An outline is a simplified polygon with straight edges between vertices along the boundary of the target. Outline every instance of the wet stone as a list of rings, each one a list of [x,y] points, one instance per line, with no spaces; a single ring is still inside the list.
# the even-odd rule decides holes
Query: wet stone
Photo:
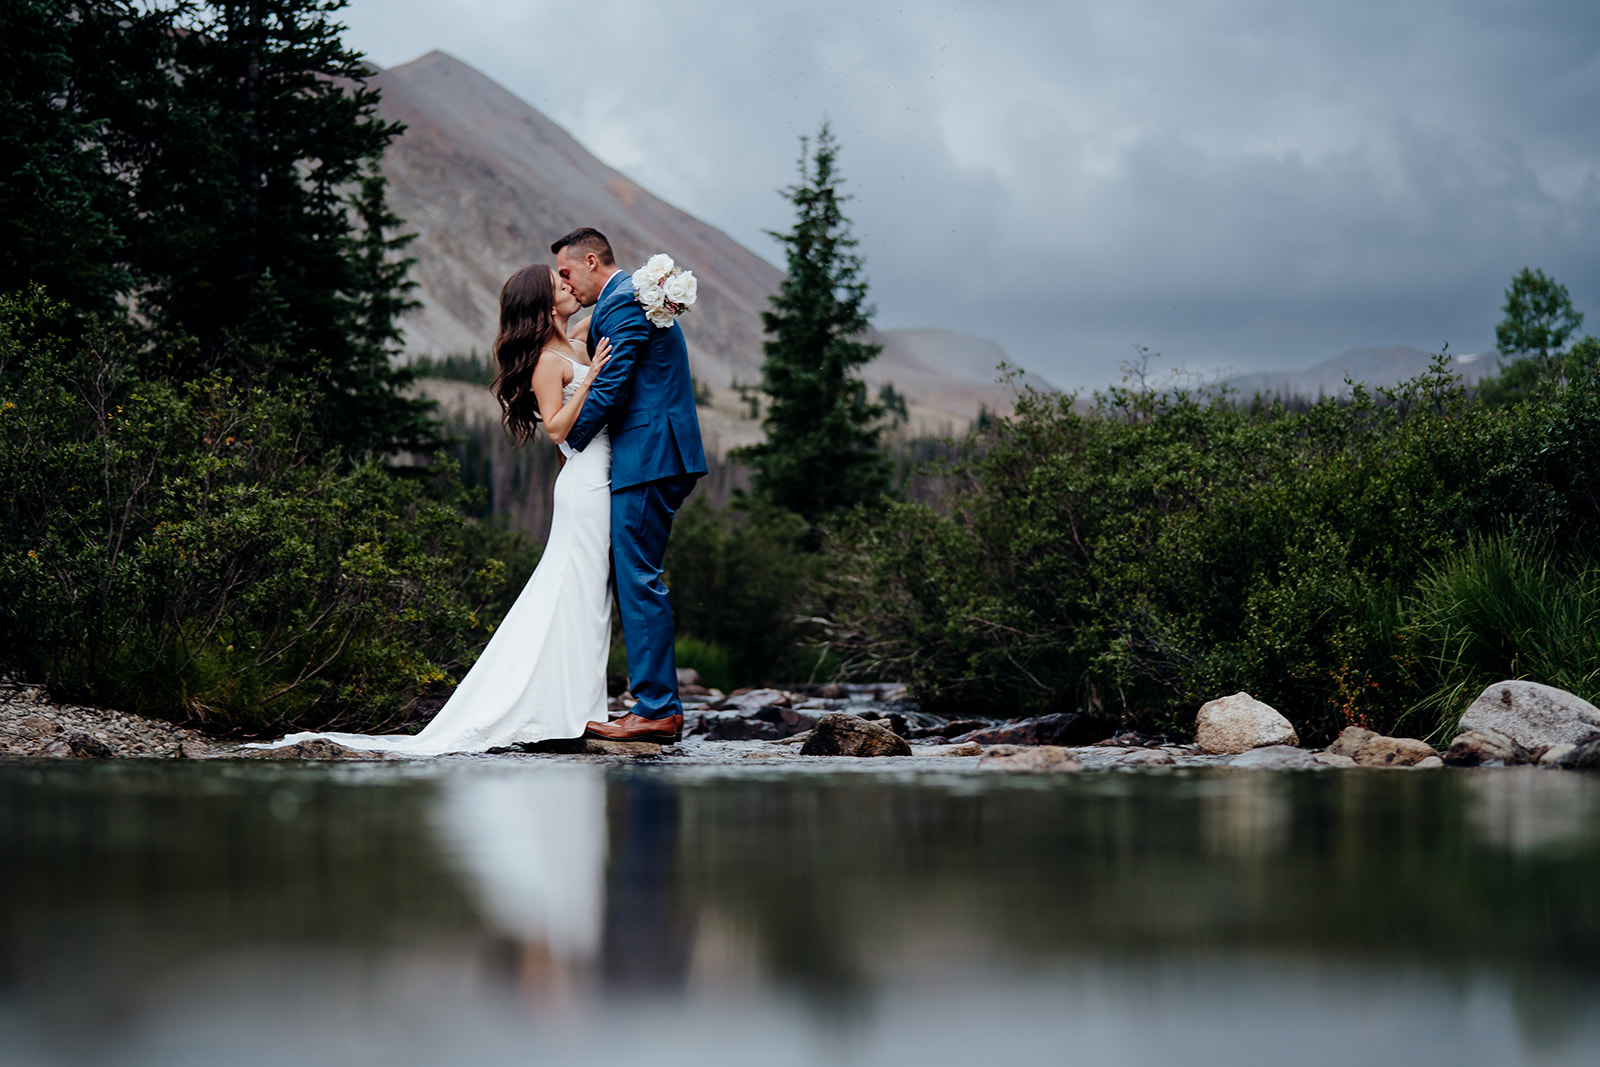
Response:
[[[801,754],[809,756],[848,756],[865,757],[888,756],[908,756],[912,754],[911,745],[884,726],[844,712],[833,712],[821,717],[802,747]]]
[[[1484,766],[1515,765],[1531,763],[1535,760],[1535,752],[1505,735],[1493,730],[1466,730],[1454,739],[1443,757],[1443,763],[1453,766]]]
[[[1379,767],[1394,766],[1402,767],[1417,765],[1428,759],[1439,759],[1439,753],[1424,742],[1415,739],[1387,737],[1375,735],[1364,742],[1353,756],[1358,765]]]
[[[336,759],[377,760],[389,758],[384,754],[375,752],[356,750],[322,738],[317,738],[269,749],[240,750],[236,755],[243,758],[279,760],[332,760]]]
[[[1281,770],[1311,768],[1323,766],[1316,761],[1315,755],[1300,748],[1286,745],[1260,746],[1243,753],[1228,761],[1228,766],[1244,768]]]
[[[1070,773],[1082,770],[1083,764],[1069,749],[1059,746],[1035,746],[998,745],[985,749],[979,761],[979,767],[985,771]]]
[[[103,741],[81,732],[72,731],[46,742],[39,751],[39,755],[56,758],[109,758],[115,755],[114,750]]]
[[[1077,746],[1093,744],[1110,736],[1114,729],[1109,721],[1096,716],[1070,712],[1063,712],[974,730],[964,734],[950,737],[952,741],[975,741],[983,745],[1034,745]]]
[[[1461,731],[1493,732],[1504,736],[1524,748],[1536,751],[1555,744],[1578,744],[1600,728],[1600,709],[1572,693],[1557,688],[1523,680],[1507,680],[1488,686],[1461,717]]]

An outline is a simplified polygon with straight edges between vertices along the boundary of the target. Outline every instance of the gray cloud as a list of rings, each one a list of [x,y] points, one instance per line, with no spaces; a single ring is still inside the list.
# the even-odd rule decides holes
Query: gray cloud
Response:
[[[1106,384],[1136,343],[1194,367],[1301,367],[1353,346],[1395,343],[1473,351],[1491,346],[1504,284],[1524,264],[1551,271],[1600,322],[1600,10],[1587,3],[1382,1],[1310,6],[1293,0],[889,3],[876,0],[766,0],[762,3],[499,0],[357,0],[346,13],[352,44],[388,66],[439,47],[476,66],[560,122],[604,160],[777,262],[778,250],[761,231],[786,227],[790,216],[775,190],[793,180],[798,138],[828,115],[841,138],[854,218],[883,326],[942,326],[996,338],[1023,364],[1069,387]]]

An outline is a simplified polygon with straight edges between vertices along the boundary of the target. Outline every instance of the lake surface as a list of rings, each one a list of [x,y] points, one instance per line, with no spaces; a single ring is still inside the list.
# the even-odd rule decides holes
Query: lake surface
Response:
[[[829,760],[809,772],[768,767],[615,766],[513,757],[375,764],[145,761],[14,762],[0,765],[0,1063],[8,1064],[855,1064],[1594,1064],[1600,1061],[1600,776],[1535,770],[1279,773],[1218,769],[1010,776],[963,768],[893,773]]]

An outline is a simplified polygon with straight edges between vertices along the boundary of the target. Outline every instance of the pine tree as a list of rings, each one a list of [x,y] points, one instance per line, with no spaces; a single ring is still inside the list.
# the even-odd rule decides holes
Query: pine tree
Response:
[[[809,519],[879,499],[889,487],[890,468],[879,447],[884,406],[873,402],[856,371],[876,357],[882,347],[862,341],[874,310],[865,303],[868,286],[862,274],[863,264],[842,209],[841,179],[836,170],[837,143],[825,122],[813,146],[803,137],[798,182],[782,193],[794,206],[797,220],[789,233],[768,232],[785,246],[788,272],[762,321],[769,338],[764,344],[763,390],[769,398],[763,423],[765,442],[737,451],[733,457],[752,466],[757,492]]]
[[[132,102],[159,99],[164,78],[158,68],[171,32],[169,12],[143,10],[127,0],[10,0],[0,7],[0,40],[5,40],[6,62],[0,66],[0,293],[37,282],[79,310],[115,315],[118,297],[131,287],[122,223],[131,211],[128,185],[120,179],[108,144],[113,116],[126,112]]]
[[[217,368],[251,383],[314,383],[321,397],[313,416],[324,441],[350,452],[427,448],[435,439],[426,404],[405,394],[410,373],[391,362],[399,342],[398,316],[411,306],[402,222],[389,208],[379,166],[385,147],[404,127],[380,118],[369,65],[341,42],[343,27],[333,18],[345,0],[180,0],[155,6],[140,0],[16,0],[0,7],[0,26],[9,62],[0,81],[0,291],[41,281],[53,298],[107,316],[129,316],[155,343],[160,375],[185,380]]]

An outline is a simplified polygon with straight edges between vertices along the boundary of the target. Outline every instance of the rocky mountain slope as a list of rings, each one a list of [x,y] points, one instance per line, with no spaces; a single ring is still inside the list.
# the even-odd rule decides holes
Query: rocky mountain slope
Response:
[[[666,251],[698,274],[700,299],[684,323],[696,378],[718,389],[759,381],[762,333],[760,314],[782,277],[780,270],[715,228],[672,206],[598,160],[561,127],[478,71],[437,50],[409,63],[376,74],[384,115],[409,127],[385,155],[392,205],[419,235],[411,247],[422,308],[404,321],[408,355],[438,355],[487,350],[495,329],[499,287],[511,272],[531,262],[549,261],[548,242],[579,225],[595,225],[611,238],[622,266],[636,265],[656,251]],[[912,399],[923,421],[965,422],[983,405],[1005,407],[1012,391],[994,383],[993,365],[1006,354],[995,343],[939,330],[887,330],[878,334],[886,353],[865,375],[874,387],[888,380]],[[774,198],[774,226],[786,222],[784,205]]]

